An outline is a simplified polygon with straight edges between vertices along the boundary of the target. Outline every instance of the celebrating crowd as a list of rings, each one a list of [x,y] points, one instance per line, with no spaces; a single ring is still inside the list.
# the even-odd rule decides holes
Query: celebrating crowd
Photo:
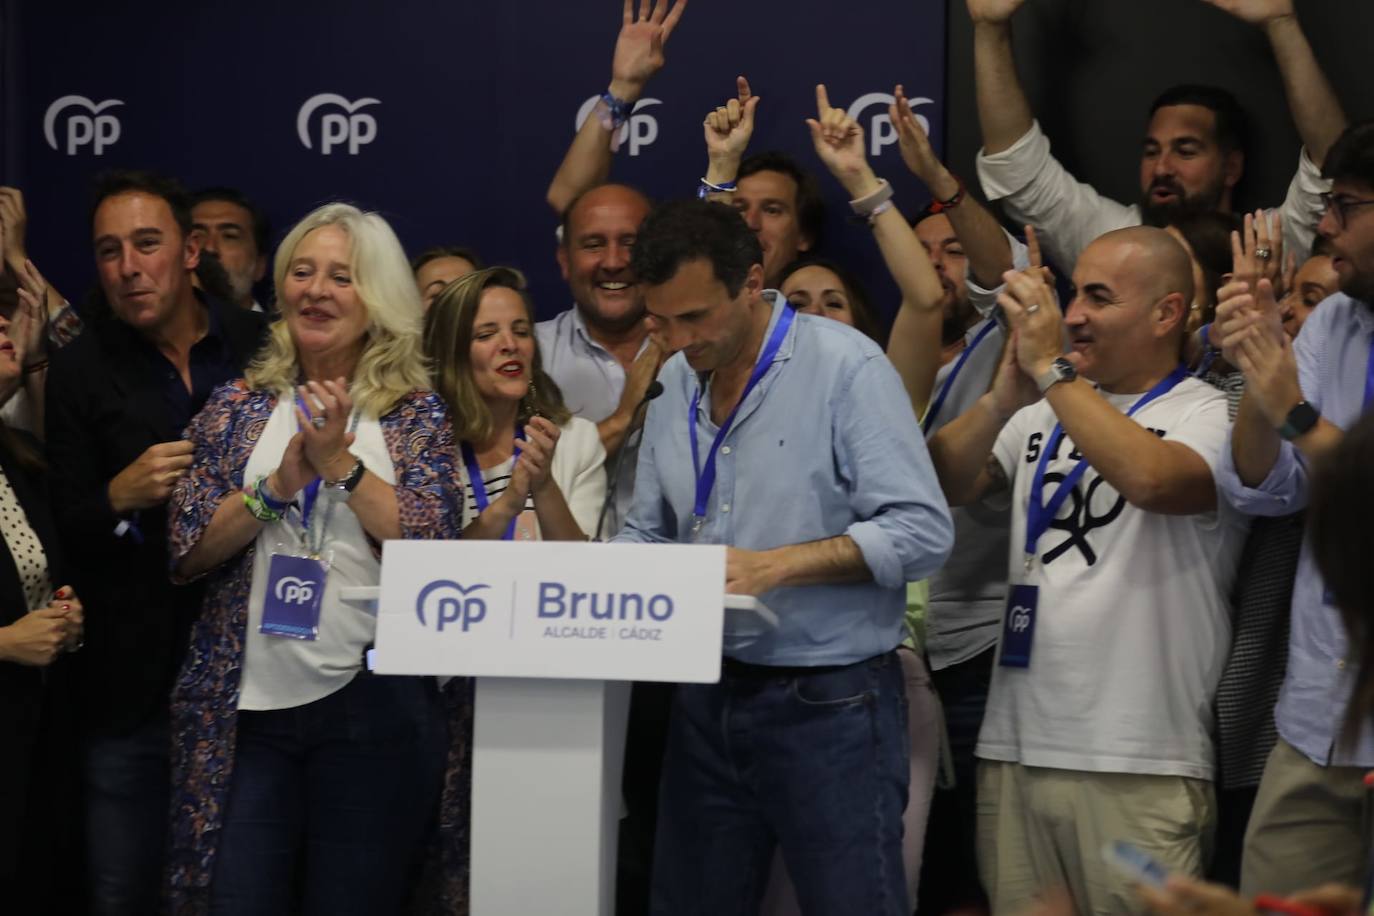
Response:
[[[335,202],[306,214],[277,241],[259,205],[230,186],[187,192],[174,178],[127,170],[99,178],[88,219],[99,288],[69,301],[30,260],[22,191],[0,186],[0,587],[0,912],[19,914],[467,913],[472,682],[372,674],[375,611],[350,596],[379,582],[382,543],[399,537],[725,544],[725,591],[760,597],[779,621],[763,633],[727,630],[718,684],[634,685],[628,725],[616,897],[621,914],[1364,913],[1373,869],[1366,770],[1374,769],[1374,590],[1366,534],[1374,499],[1374,254],[1374,121],[1348,122],[1287,0],[1204,0],[1265,30],[1303,143],[1287,197],[1274,210],[1235,211],[1250,140],[1245,113],[1225,89],[1185,84],[1164,91],[1145,115],[1138,202],[1122,205],[1077,180],[1057,162],[1017,80],[1009,20],[1025,0],[972,0],[981,187],[1013,232],[938,158],[899,85],[890,111],[904,162],[932,199],[913,221],[868,161],[862,128],[816,86],[816,111],[793,154],[750,149],[756,119],[768,113],[746,78],[703,121],[704,175],[667,202],[610,180],[617,132],[656,73],[688,0],[626,0],[608,88],[574,138],[546,194],[561,228],[557,259],[574,305],[541,323],[519,268],[483,265],[478,237],[408,255],[383,217]],[[900,293],[895,315],[823,246],[821,180],[838,182]]]

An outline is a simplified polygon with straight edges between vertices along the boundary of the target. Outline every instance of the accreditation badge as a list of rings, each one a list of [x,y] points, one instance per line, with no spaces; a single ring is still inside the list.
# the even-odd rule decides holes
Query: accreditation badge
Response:
[[[1002,667],[1029,668],[1038,601],[1038,585],[1015,584],[1010,586],[1004,618],[999,663]]]
[[[303,556],[284,552],[276,552],[271,556],[262,619],[258,630],[263,635],[312,641],[318,638],[321,601],[330,564],[328,557]]]

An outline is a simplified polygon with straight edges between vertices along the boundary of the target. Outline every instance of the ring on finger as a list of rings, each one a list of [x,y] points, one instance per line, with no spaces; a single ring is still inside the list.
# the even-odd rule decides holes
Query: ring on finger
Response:
[[[1041,304],[1037,303],[1032,303],[1025,308],[1026,314],[1032,314],[1039,310]]]
[[[322,429],[327,423],[326,417],[318,415],[311,418],[310,423],[316,429]]]
[[[1260,246],[1255,248],[1254,254],[1256,258],[1264,261],[1271,260],[1273,253],[1271,248]]]

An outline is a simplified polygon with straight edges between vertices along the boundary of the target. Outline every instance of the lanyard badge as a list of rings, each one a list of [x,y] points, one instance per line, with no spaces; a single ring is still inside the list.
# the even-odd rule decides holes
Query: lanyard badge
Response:
[[[707,503],[716,478],[716,456],[738,413],[748,396],[770,369],[796,314],[789,305],[784,305],[780,316],[762,351],[736,404],[720,427],[711,444],[703,467],[699,454],[696,418],[702,392],[698,387],[689,405],[689,437],[695,477],[695,493],[693,513],[688,529],[688,542],[700,543],[706,519]]]

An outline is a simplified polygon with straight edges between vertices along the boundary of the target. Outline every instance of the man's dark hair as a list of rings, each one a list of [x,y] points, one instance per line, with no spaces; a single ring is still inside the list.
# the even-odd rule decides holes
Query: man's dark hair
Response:
[[[412,259],[410,263],[412,273],[416,273],[427,263],[445,257],[453,257],[460,258],[469,262],[475,270],[481,270],[486,266],[475,251],[467,247],[456,245],[441,245],[426,249]]]
[[[1172,214],[1168,224],[1181,234],[1191,250],[1192,256],[1202,268],[1206,289],[1193,291],[1195,300],[1206,304],[1207,312],[1202,320],[1211,322],[1216,301],[1216,295],[1224,277],[1233,270],[1233,254],[1231,244],[1231,232],[1240,230],[1243,224],[1238,216],[1217,211],[1185,210]]]
[[[814,176],[785,153],[777,151],[768,151],[745,157],[739,168],[736,181],[763,171],[774,171],[791,177],[797,185],[796,206],[799,228],[814,249],[819,246],[824,227],[825,211],[824,202]]]
[[[237,189],[223,186],[200,189],[191,195],[191,207],[207,202],[225,202],[241,207],[249,213],[251,225],[250,229],[259,255],[271,255],[271,225],[264,211]]]
[[[1367,188],[1374,189],[1374,119],[1364,119],[1350,125],[1330,148],[1323,164],[1323,177],[1332,181],[1343,181],[1357,183]]]
[[[569,236],[572,215],[584,197],[593,192],[608,187],[618,187],[640,197],[649,210],[655,205],[653,199],[639,189],[632,186],[616,182],[606,182],[579,192],[562,211],[559,229],[559,237],[561,244],[565,247],[571,244]]]
[[[94,192],[89,221],[93,224],[95,211],[106,199],[126,193],[142,193],[163,199],[168,205],[175,221],[181,230],[183,238],[190,235],[192,222],[190,195],[177,179],[142,170],[106,171],[95,178]]]
[[[631,258],[631,269],[640,283],[655,286],[668,282],[685,263],[704,259],[711,263],[714,275],[726,288],[731,298],[739,294],[752,267],[762,264],[762,248],[756,237],[736,210],[721,203],[695,200],[665,202],[652,210],[640,228]]]
[[[1248,124],[1245,112],[1233,94],[1227,90],[1218,87],[1196,84],[1184,84],[1168,88],[1156,98],[1150,109],[1151,118],[1160,108],[1181,105],[1194,105],[1206,108],[1213,112],[1215,123],[1214,131],[1217,144],[1225,152],[1238,151],[1244,153],[1247,147]]]

